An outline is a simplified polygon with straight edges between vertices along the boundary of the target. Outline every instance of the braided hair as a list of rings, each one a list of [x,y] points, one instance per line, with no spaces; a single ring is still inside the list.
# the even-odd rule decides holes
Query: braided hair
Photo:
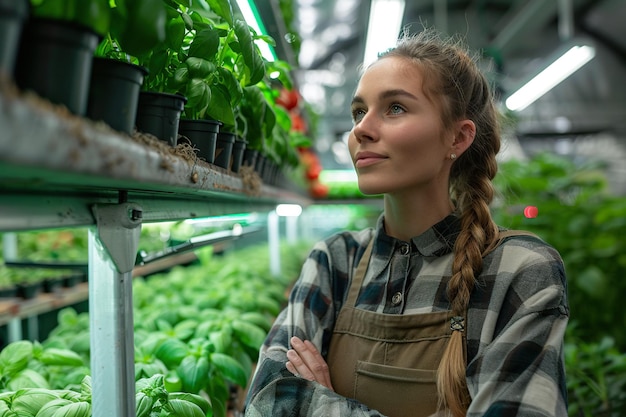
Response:
[[[452,266],[452,275],[447,285],[447,294],[453,314],[464,318],[476,277],[481,273],[483,265],[483,251],[498,237],[498,229],[491,216],[489,207],[494,195],[494,189],[491,181],[497,173],[496,155],[500,147],[500,135],[498,114],[488,82],[477,64],[477,60],[469,54],[460,38],[444,38],[430,28],[416,34],[403,36],[396,47],[381,55],[380,59],[387,57],[401,57],[415,63],[422,71],[425,94],[441,105],[443,126],[451,126],[458,120],[471,119],[477,129],[472,145],[453,162],[449,182],[450,199],[454,202],[461,221],[461,230],[454,247],[454,258]],[[453,331],[437,371],[437,386],[441,407],[446,407],[454,417],[465,416],[470,400],[465,377],[466,361],[462,332]]]

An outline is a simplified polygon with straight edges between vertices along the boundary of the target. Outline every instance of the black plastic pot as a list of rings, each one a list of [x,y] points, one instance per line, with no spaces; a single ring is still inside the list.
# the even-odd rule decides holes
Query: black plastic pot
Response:
[[[29,0],[0,0],[0,72],[5,74],[12,78],[15,66],[15,63],[19,47],[20,37],[23,25],[28,16],[29,4]]]
[[[132,134],[134,129],[140,90],[144,79],[148,72],[144,67],[113,59],[98,57],[94,58],[90,82],[87,112],[87,116],[94,120],[104,122],[117,131]]]
[[[17,296],[17,287],[15,286],[12,286],[8,287],[0,287],[0,299],[3,298],[13,298]]]
[[[136,118],[137,131],[151,134],[173,146],[176,146],[177,141],[180,116],[184,108],[187,98],[181,95],[159,92],[151,92],[141,91],[139,97]]]
[[[54,103],[65,105],[72,113],[83,116],[86,112],[93,57],[94,52],[99,42],[99,36],[89,28],[66,21],[34,18],[27,21],[23,28],[15,70],[15,77],[18,87],[24,90],[31,90]]]
[[[237,137],[233,145],[231,161],[231,166],[230,168],[232,172],[238,173],[242,164],[245,150],[246,150],[246,143],[242,138]]]
[[[43,286],[43,282],[35,282],[31,283],[19,283],[16,285],[17,289],[17,294],[16,292],[17,297],[27,299],[33,299],[41,293]]]
[[[267,160],[267,159],[264,154],[258,152],[254,167],[254,171],[257,172],[260,177],[263,178],[264,166]]]
[[[243,166],[248,166],[253,168],[254,169],[258,155],[258,150],[247,147],[244,151],[242,163]]]
[[[54,292],[62,286],[62,278],[58,277],[53,277],[55,278],[47,278],[43,280],[42,285],[43,291],[46,293],[52,293]]]
[[[179,123],[179,134],[187,138],[191,144],[197,149],[197,155],[209,163],[214,163],[216,143],[220,127],[222,123],[215,120],[199,120],[181,119]],[[178,142],[180,142],[182,138],[179,138]]]
[[[219,132],[217,138],[214,164],[221,167],[226,169],[230,169],[231,159],[233,147],[236,137],[235,133],[227,132]]]

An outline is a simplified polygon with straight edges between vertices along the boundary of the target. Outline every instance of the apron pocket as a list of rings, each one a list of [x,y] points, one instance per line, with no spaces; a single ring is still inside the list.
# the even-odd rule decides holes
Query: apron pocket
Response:
[[[425,370],[397,367],[366,362],[358,360],[355,377],[354,394],[355,398],[369,407],[377,410],[386,415],[394,417],[407,416],[414,417],[429,416],[437,411],[436,370]]]

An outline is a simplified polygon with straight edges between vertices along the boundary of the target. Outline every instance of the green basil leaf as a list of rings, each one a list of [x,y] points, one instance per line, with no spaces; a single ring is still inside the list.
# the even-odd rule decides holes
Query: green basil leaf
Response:
[[[41,362],[47,365],[70,366],[80,366],[84,365],[84,361],[82,357],[77,353],[73,351],[68,349],[52,348],[46,348],[38,358]]]
[[[29,341],[24,340],[22,341],[16,341],[9,344],[0,352],[0,373],[4,376],[11,376],[24,369],[25,369],[28,363],[33,358],[33,344]]]
[[[11,378],[7,384],[7,388],[10,390],[16,391],[23,388],[50,388],[48,381],[38,372],[28,368],[22,370]]]
[[[266,337],[267,333],[263,329],[256,325],[250,322],[246,322],[242,320],[234,319],[231,324],[233,331],[236,337],[245,345],[251,348],[256,349],[260,348]]]
[[[185,84],[189,81],[189,69],[185,66],[178,68],[175,72],[173,76],[170,80],[169,85],[171,87],[175,90],[179,90],[183,88]]]
[[[183,391],[194,393],[197,393],[209,383],[209,360],[205,357],[197,357],[193,355],[190,355],[185,357],[177,368],[177,372],[181,379],[182,383]]]
[[[82,24],[91,28],[101,36],[105,36],[109,30],[111,20],[111,8],[108,0],[91,0],[87,1],[81,0],[77,0],[76,5],[75,20]]]
[[[136,392],[136,410],[135,417],[149,417],[152,410],[154,400],[143,392]]]
[[[22,415],[26,416],[30,415],[35,416],[44,405],[60,397],[53,390],[41,388],[25,388],[17,391],[11,405],[12,410],[21,416]]]
[[[255,311],[253,312],[246,312],[241,314],[240,319],[242,321],[251,323],[261,328],[268,333],[271,328],[273,321],[269,316]]]
[[[206,415],[211,409],[211,402],[207,399],[201,395],[188,393],[184,392],[170,392],[168,398],[169,401],[176,399],[191,402],[197,405]]]
[[[207,28],[197,32],[189,48],[189,56],[202,58],[208,60],[214,60],[219,48],[220,39],[217,31],[211,28]]]
[[[249,26],[244,21],[236,20],[234,25],[235,33],[237,37],[242,56],[247,69],[248,78],[245,85],[253,85],[262,80],[265,74],[265,69],[263,59],[259,54],[253,43],[252,37]]]
[[[41,408],[37,414],[37,417],[51,417],[56,415],[57,411],[65,407],[74,403],[75,402],[68,399],[60,398],[51,401],[47,403]],[[59,413],[60,416],[64,414]]]
[[[231,5],[229,0],[207,0],[208,3],[211,10],[224,19],[229,25],[233,25],[233,14]]]
[[[182,360],[188,353],[188,347],[183,341],[177,338],[170,338],[163,341],[156,349],[155,353],[156,357],[164,363],[169,369],[179,365]]]
[[[224,91],[224,86],[212,84],[211,87],[211,99],[205,115],[212,117],[211,118],[222,122],[226,126],[234,126],[235,120],[233,109],[230,104],[230,97],[228,93]]]
[[[165,40],[166,13],[165,6],[162,0],[135,0],[128,3],[128,22],[132,22],[132,25],[128,24],[118,41],[124,51],[134,56],[140,56],[154,48]]]
[[[248,377],[242,365],[237,360],[226,354],[215,352],[210,355],[211,362],[226,378],[242,387],[246,387],[248,381]]]
[[[167,408],[171,409],[172,415],[176,416],[195,417],[206,417],[206,415],[199,406],[192,402],[187,401],[180,399],[170,399],[167,404]]]
[[[84,401],[74,402],[63,406],[58,409],[54,414],[55,417],[59,416],[68,417],[91,417],[91,404]]]
[[[193,78],[187,86],[187,89],[185,94],[188,99],[185,108],[187,109],[191,109],[197,118],[203,118],[212,99],[212,92],[210,87],[205,80],[197,78]]]
[[[277,121],[276,116],[274,110],[270,105],[266,105],[265,109],[263,125],[265,129],[265,136],[270,138],[273,134],[273,131]],[[270,311],[274,315],[278,315],[280,308],[280,306],[268,297],[263,297],[273,303],[271,307],[267,307],[266,311]]]
[[[243,96],[243,89],[241,85],[237,79],[231,71],[223,67],[217,67],[217,72],[218,76],[216,82],[218,82],[224,86],[228,92],[229,96],[229,101],[232,107],[236,107],[241,100]]]
[[[186,32],[186,28],[185,23],[182,16],[178,15],[178,16],[174,18],[167,21],[166,28],[166,35],[165,40],[167,47],[175,51],[178,51],[182,48]]]
[[[214,72],[216,68],[214,63],[202,58],[191,56],[185,61],[185,65],[186,65],[192,78],[196,78],[203,79],[207,78]]]
[[[231,327],[227,325],[221,330],[215,331],[210,333],[209,339],[215,348],[214,352],[226,353],[232,349],[232,332]]]

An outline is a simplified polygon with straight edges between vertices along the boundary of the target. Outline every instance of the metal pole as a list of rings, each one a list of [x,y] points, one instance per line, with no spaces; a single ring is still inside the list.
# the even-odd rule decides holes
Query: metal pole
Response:
[[[134,340],[132,290],[132,270],[134,266],[141,230],[142,209],[131,202],[111,205],[98,205],[93,207],[97,228],[89,228],[89,303],[93,417],[123,417],[134,416],[136,412],[134,368]]]
[[[17,234],[12,232],[8,233],[4,233],[2,239],[3,257],[5,261],[17,261],[18,252],[17,249]]]
[[[298,227],[297,229],[298,224],[299,216],[286,216],[286,238],[288,243],[293,244],[297,243]]]
[[[281,274],[280,255],[280,247],[279,224],[279,217],[275,210],[272,210],[268,215],[268,239],[270,263],[270,271],[272,275],[277,276]]]

